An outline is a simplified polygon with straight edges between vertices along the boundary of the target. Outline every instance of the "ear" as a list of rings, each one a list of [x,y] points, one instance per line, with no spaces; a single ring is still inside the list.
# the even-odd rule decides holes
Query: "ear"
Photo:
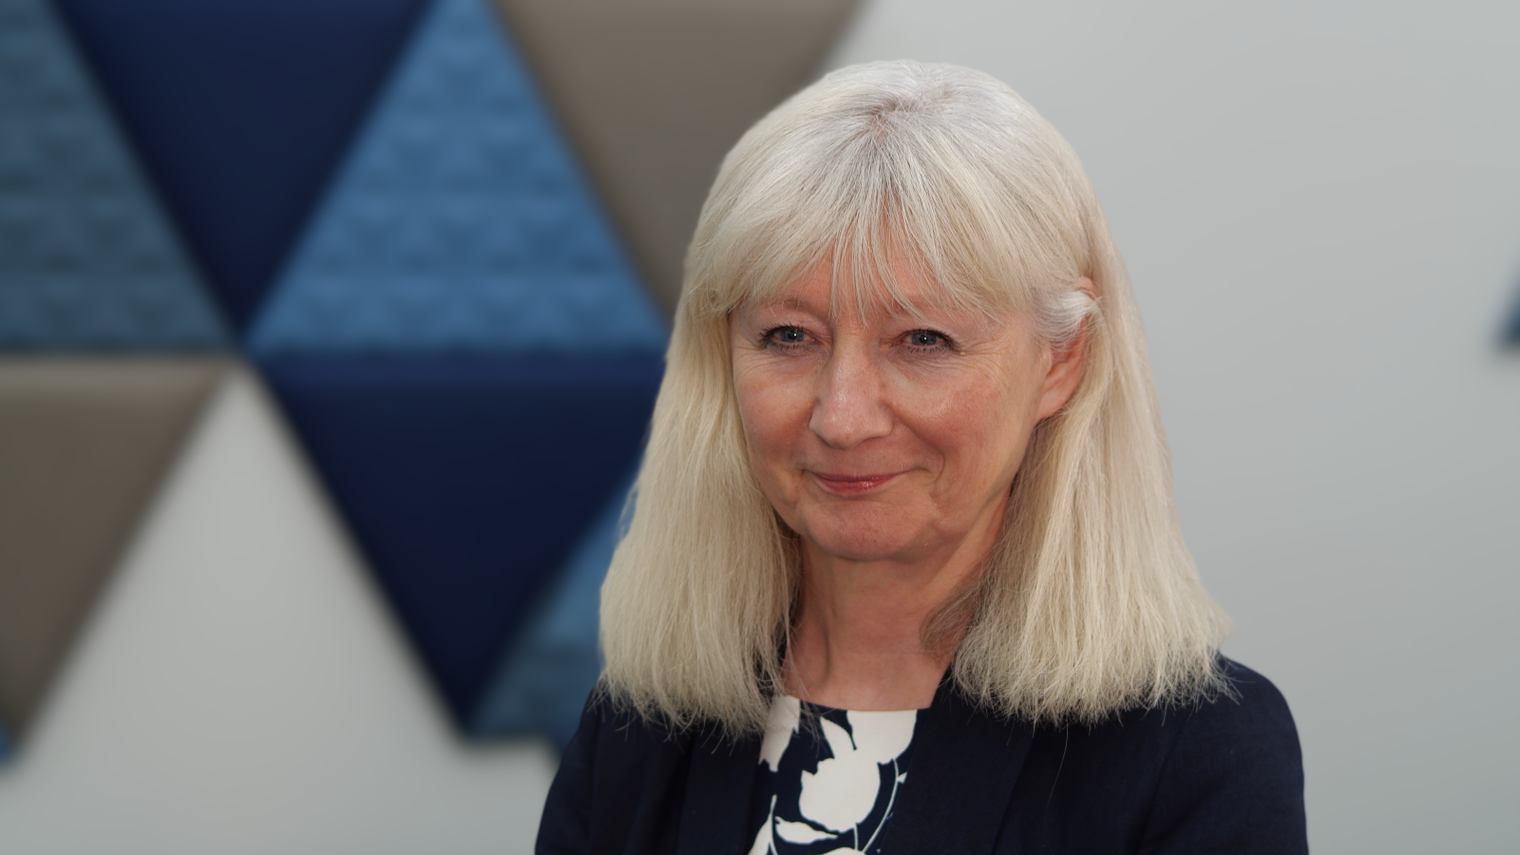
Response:
[[[1083,320],[1076,336],[1060,348],[1047,348],[1048,367],[1042,385],[1037,417],[1043,419],[1057,412],[1064,407],[1076,390],[1082,376],[1092,316],[1088,315]],[[1096,290],[1090,278],[1084,276],[1073,285],[1074,289],[1086,293],[1090,299],[1096,300]]]

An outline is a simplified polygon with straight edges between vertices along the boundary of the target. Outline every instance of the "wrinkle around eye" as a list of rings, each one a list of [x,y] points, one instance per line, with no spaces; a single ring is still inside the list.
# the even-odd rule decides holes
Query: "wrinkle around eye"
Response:
[[[793,324],[783,324],[770,327],[763,331],[759,337],[758,343],[761,348],[780,351],[797,350],[804,349],[816,344],[816,338],[803,327]],[[801,340],[787,340],[779,337],[794,333],[800,336]]]
[[[948,335],[940,331],[926,328],[921,328],[908,331],[901,338],[909,350],[927,354],[938,354],[956,352],[958,348],[955,341]],[[935,340],[927,345],[916,340],[921,337],[930,337]]]

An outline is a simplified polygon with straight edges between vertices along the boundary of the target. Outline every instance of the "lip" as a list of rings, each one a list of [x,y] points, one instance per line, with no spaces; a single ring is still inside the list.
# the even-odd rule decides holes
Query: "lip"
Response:
[[[899,476],[901,472],[866,474],[825,473],[810,471],[812,478],[825,490],[840,495],[859,495],[879,489]]]

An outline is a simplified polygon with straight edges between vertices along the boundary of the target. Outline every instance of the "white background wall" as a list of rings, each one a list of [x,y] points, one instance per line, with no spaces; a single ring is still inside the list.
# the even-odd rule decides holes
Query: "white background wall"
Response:
[[[1520,293],[1520,7],[1503,3],[1096,3],[869,0],[830,64],[895,57],[962,62],[1006,79],[1062,130],[1082,157],[1106,206],[1140,298],[1174,456],[1183,523],[1208,585],[1234,615],[1237,630],[1226,651],[1269,675],[1289,697],[1304,742],[1311,842],[1316,852],[1511,852],[1520,850],[1519,716],[1513,608],[1520,586],[1520,352],[1500,353],[1496,329]],[[468,749],[456,740],[257,380],[243,373],[223,388],[145,523],[18,761],[0,774],[0,853],[527,853],[553,760],[538,744]]]
[[[1184,528],[1206,583],[1232,613],[1237,629],[1225,651],[1266,673],[1283,689],[1298,720],[1305,758],[1311,844],[1317,852],[1520,852],[1520,726],[1515,603],[1520,586],[1520,353],[1496,348],[1498,324],[1520,297],[1520,6],[1495,3],[989,3],[875,0],[834,59],[838,64],[897,55],[980,67],[1009,82],[1060,128],[1082,157],[1109,214],[1141,302],[1173,454]]]

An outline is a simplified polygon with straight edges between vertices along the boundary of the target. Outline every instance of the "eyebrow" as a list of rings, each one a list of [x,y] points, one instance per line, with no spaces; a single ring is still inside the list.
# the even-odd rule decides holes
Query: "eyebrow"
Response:
[[[828,315],[828,311],[820,311],[819,307],[814,306],[811,302],[794,297],[789,297],[781,299],[770,299],[750,301],[745,302],[750,310],[779,309],[788,309],[804,311],[823,317]]]
[[[814,313],[818,313],[818,308],[809,301],[794,297],[789,297],[776,302],[775,305],[785,308],[802,310]]]

